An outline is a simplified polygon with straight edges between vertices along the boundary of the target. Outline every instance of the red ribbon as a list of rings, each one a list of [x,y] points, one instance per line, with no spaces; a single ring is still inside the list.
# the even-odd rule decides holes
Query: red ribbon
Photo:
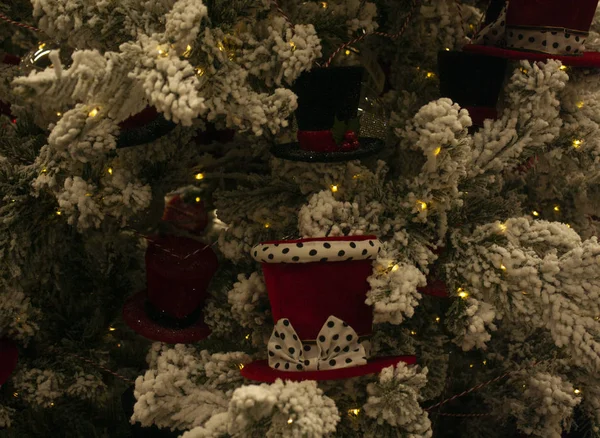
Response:
[[[332,152],[340,150],[339,146],[336,143],[332,132],[328,130],[324,130],[322,131],[298,131],[297,137],[302,150],[314,152]]]

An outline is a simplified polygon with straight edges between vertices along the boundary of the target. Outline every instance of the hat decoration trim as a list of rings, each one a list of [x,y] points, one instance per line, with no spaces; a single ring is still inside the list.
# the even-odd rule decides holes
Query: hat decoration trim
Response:
[[[303,343],[299,338],[290,321],[285,318],[279,320],[276,324],[268,344],[268,363],[270,368],[293,372],[331,370],[366,365],[370,343],[365,340],[361,340],[353,328],[340,319],[332,315],[327,320],[320,330],[315,344]]]
[[[564,56],[573,55],[577,55],[585,52],[585,43],[589,33],[569,29],[545,28],[513,27],[508,27],[506,33],[507,46],[517,49],[526,50]]]
[[[506,48],[562,56],[573,56],[582,55],[585,51],[585,45],[589,32],[561,27],[541,26],[506,25],[509,2],[507,3],[497,19],[481,30],[472,43],[489,46],[506,47]]]
[[[266,242],[254,246],[251,253],[254,260],[264,263],[302,263],[348,261],[357,260],[366,260],[375,258],[381,249],[381,242],[376,238],[366,238],[355,235],[355,240],[333,240],[329,238],[313,239],[304,239],[296,241]]]

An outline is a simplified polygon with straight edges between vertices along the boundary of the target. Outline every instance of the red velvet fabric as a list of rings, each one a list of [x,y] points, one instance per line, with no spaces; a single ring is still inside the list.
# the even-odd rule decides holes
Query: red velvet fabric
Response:
[[[172,317],[181,319],[193,313],[197,308],[203,304],[207,296],[207,288],[218,267],[218,259],[213,250],[206,244],[187,238],[172,236],[152,238],[148,246],[146,254],[146,267],[148,299],[152,305]]]
[[[600,68],[600,52],[586,52],[582,55],[578,56],[562,56],[543,53],[505,49],[491,46],[477,45],[467,45],[462,49],[466,52],[474,53],[499,57],[512,60],[527,60],[535,62],[538,61],[543,62],[549,59],[555,59],[560,61],[565,65],[574,67],[589,68]]]
[[[446,284],[441,280],[435,280],[430,282],[424,287],[417,289],[422,294],[443,298],[449,297]]]
[[[119,127],[123,130],[134,129],[145,125],[150,122],[154,121],[158,116],[159,114],[154,107],[147,106],[144,110],[136,114],[119,123]]]
[[[300,146],[302,150],[317,152],[333,152],[340,149],[336,143],[332,132],[328,130],[323,130],[321,131],[298,131],[297,136]]]
[[[378,373],[385,368],[395,365],[400,362],[404,362],[411,365],[416,363],[416,356],[397,356],[395,357],[384,357],[371,360],[365,365],[331,370],[294,372],[284,371],[277,370],[269,367],[267,360],[259,360],[246,365],[241,371],[241,375],[247,379],[267,383],[273,383],[278,379],[296,381],[314,380],[316,381],[345,379]]]
[[[137,333],[150,340],[174,344],[182,343],[187,344],[194,343],[206,338],[211,334],[210,330],[201,317],[192,325],[184,328],[175,328],[163,327],[151,319],[147,314],[145,309],[146,295],[146,291],[142,291],[129,298],[125,303],[123,309],[123,318],[127,325]]]
[[[360,337],[371,333],[373,320],[371,307],[365,304],[366,297],[369,287],[367,279],[372,274],[372,260],[367,260],[331,262],[262,264],[264,276],[272,311],[274,321],[284,318],[289,319],[301,340],[315,340],[320,330],[329,316],[333,315],[349,324]],[[373,236],[345,236],[340,237],[302,239],[298,240],[265,242],[270,244],[287,243],[300,243],[312,241],[330,242],[335,241],[359,241],[377,238]]]
[[[498,112],[496,108],[480,107],[465,107],[466,110],[468,110],[474,126],[480,127],[484,127],[484,121],[487,119],[496,120],[498,117]]]
[[[509,27],[514,26],[537,27],[554,27],[587,32],[590,28],[598,4],[598,0],[577,0],[573,1],[559,0],[510,0],[509,6],[507,12],[506,25]]]
[[[8,379],[14,370],[17,364],[18,360],[18,350],[15,344],[11,341],[7,339],[0,339],[0,386],[7,382]]]

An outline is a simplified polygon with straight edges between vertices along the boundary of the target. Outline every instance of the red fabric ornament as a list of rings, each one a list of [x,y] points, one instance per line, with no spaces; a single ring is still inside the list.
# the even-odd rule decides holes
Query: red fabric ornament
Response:
[[[123,316],[124,320],[129,327],[137,333],[149,340],[163,342],[170,344],[175,344],[182,343],[187,344],[194,343],[207,338],[211,332],[209,328],[200,317],[190,325],[182,328],[174,327],[168,327],[161,325],[149,316],[146,310],[147,294],[145,290],[130,297],[125,303],[123,309]]]
[[[148,300],[159,310],[176,319],[184,318],[191,314],[203,303],[207,296],[207,288],[218,267],[218,260],[216,255],[209,245],[191,239],[173,236],[167,236],[151,241],[145,255],[146,267]]]
[[[314,340],[329,316],[333,315],[349,324],[360,336],[371,334],[373,321],[372,308],[365,303],[369,285],[366,279],[372,274],[372,259],[333,262],[299,263],[263,263],[262,266],[274,321],[284,318],[289,319],[301,340]],[[345,236],[336,237],[265,242],[265,245],[294,244],[303,244],[316,241],[330,244],[334,242],[356,242],[376,239],[376,236]]]
[[[559,59],[563,64],[578,67],[600,67],[600,52],[584,52],[584,42],[588,36],[598,3],[596,0],[579,0],[575,2],[566,2],[562,0],[511,0],[508,4],[505,21],[508,49],[495,46],[477,45],[468,45],[464,47],[465,52],[484,54],[514,60],[546,61],[548,59]]]
[[[584,68],[600,68],[600,52],[585,52],[580,56],[564,56],[513,50],[490,46],[474,45],[466,45],[463,50],[466,52],[500,57],[515,61],[524,60],[528,60],[534,62],[544,62],[550,59],[560,60],[562,64],[569,66]]]
[[[337,151],[339,148],[335,141],[332,131],[328,130],[314,131],[304,131],[300,130],[297,134],[298,141],[302,150],[317,152],[330,152]]]
[[[334,316],[351,326],[359,337],[371,335],[373,321],[372,308],[364,304],[370,287],[366,279],[372,274],[372,262],[382,246],[375,236],[342,236],[266,242],[253,247],[253,258],[261,262],[274,321],[287,318],[302,342],[314,341],[330,316]],[[258,361],[247,365],[240,371],[245,378],[264,382],[273,382],[278,378],[296,381],[342,379],[378,372],[382,369],[402,361],[414,363],[415,357],[374,358],[365,365],[330,370],[285,372],[271,368],[266,361]]]
[[[207,290],[210,282],[218,268],[218,259],[213,250],[206,244],[187,238],[172,236],[155,238],[149,243],[146,255],[147,292],[139,294],[130,299],[124,307],[124,319],[133,330],[151,339],[166,342],[194,342],[199,335],[208,336],[206,327],[202,321],[201,310],[208,295]]]
[[[196,198],[189,202],[185,202],[181,194],[173,194],[165,197],[166,204],[162,219],[163,221],[171,223],[178,228],[187,230],[196,233],[202,232],[207,226],[209,221],[204,202]]]
[[[396,365],[399,361],[411,365],[416,363],[416,356],[397,356],[395,357],[383,357],[370,360],[366,365],[354,367],[317,371],[293,372],[276,370],[269,367],[267,360],[262,360],[253,362],[244,366],[241,371],[242,376],[248,379],[268,383],[274,383],[276,379],[296,381],[314,380],[319,381],[345,379],[378,373],[385,368]]]
[[[8,379],[16,367],[18,360],[18,350],[15,344],[11,341],[7,339],[0,339],[0,385],[2,385],[8,381]]]
[[[511,0],[510,5],[507,11],[507,27],[520,26],[529,28],[534,27],[542,28],[549,27],[585,32],[589,32],[598,3],[596,0],[578,0],[574,2],[566,2],[563,0]]]

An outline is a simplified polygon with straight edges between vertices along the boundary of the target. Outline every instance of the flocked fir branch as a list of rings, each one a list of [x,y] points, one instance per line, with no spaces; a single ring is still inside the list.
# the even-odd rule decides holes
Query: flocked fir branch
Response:
[[[426,412],[423,407],[515,369],[508,380],[489,385],[455,405],[463,414],[487,412],[493,417],[472,417],[459,424],[466,436],[506,436],[513,424],[522,432],[541,437],[560,436],[580,410],[592,427],[599,422],[597,265],[598,145],[597,77],[594,73],[573,71],[556,62],[514,64],[506,85],[502,116],[471,135],[468,112],[447,99],[438,99],[435,61],[438,50],[459,48],[481,20],[481,3],[423,0],[404,37],[393,43],[367,39],[335,60],[341,64],[364,63],[379,53],[392,64],[388,79],[393,87],[381,100],[391,112],[385,161],[355,161],[333,165],[294,163],[269,157],[268,148],[273,142],[294,139],[288,121],[298,102],[289,87],[298,76],[356,33],[394,29],[409,8],[390,1],[279,2],[290,22],[269,2],[241,0],[128,2],[115,3],[56,0],[34,1],[31,19],[59,45],[49,55],[55,67],[22,75],[13,67],[0,69],[0,99],[12,101],[17,124],[4,117],[0,139],[0,259],[7,268],[0,278],[0,336],[19,342],[23,358],[0,402],[0,426],[23,432],[32,426],[14,408],[53,409],[52,415],[79,425],[73,436],[90,426],[88,412],[118,398],[125,388],[86,364],[62,357],[48,345],[61,341],[65,350],[90,349],[89,355],[107,358],[101,363],[116,366],[118,357],[127,376],[137,374],[134,422],[187,431],[184,436],[380,436],[429,436],[456,432],[456,425]],[[264,282],[248,251],[257,242],[273,238],[352,235],[376,234],[385,244],[374,265],[368,302],[375,314],[374,353],[416,354],[429,369],[399,365],[374,376],[336,384],[307,382],[254,385],[241,379],[239,369],[253,357],[264,357],[272,323]],[[221,254],[222,270],[213,283],[204,316],[214,332],[209,345],[151,345],[146,365],[121,355],[128,334],[106,329],[117,319],[124,296],[143,286],[143,249],[136,227],[146,231],[157,224],[166,192],[194,183],[213,212],[213,229],[207,236]],[[120,122],[149,105],[180,125],[167,136],[140,147],[116,150]],[[208,123],[238,131],[230,144],[197,145],[195,137]],[[450,297],[441,302],[418,291],[435,277],[445,280]],[[378,67],[368,64],[370,85],[377,84]],[[0,35],[19,43],[21,36]]]

